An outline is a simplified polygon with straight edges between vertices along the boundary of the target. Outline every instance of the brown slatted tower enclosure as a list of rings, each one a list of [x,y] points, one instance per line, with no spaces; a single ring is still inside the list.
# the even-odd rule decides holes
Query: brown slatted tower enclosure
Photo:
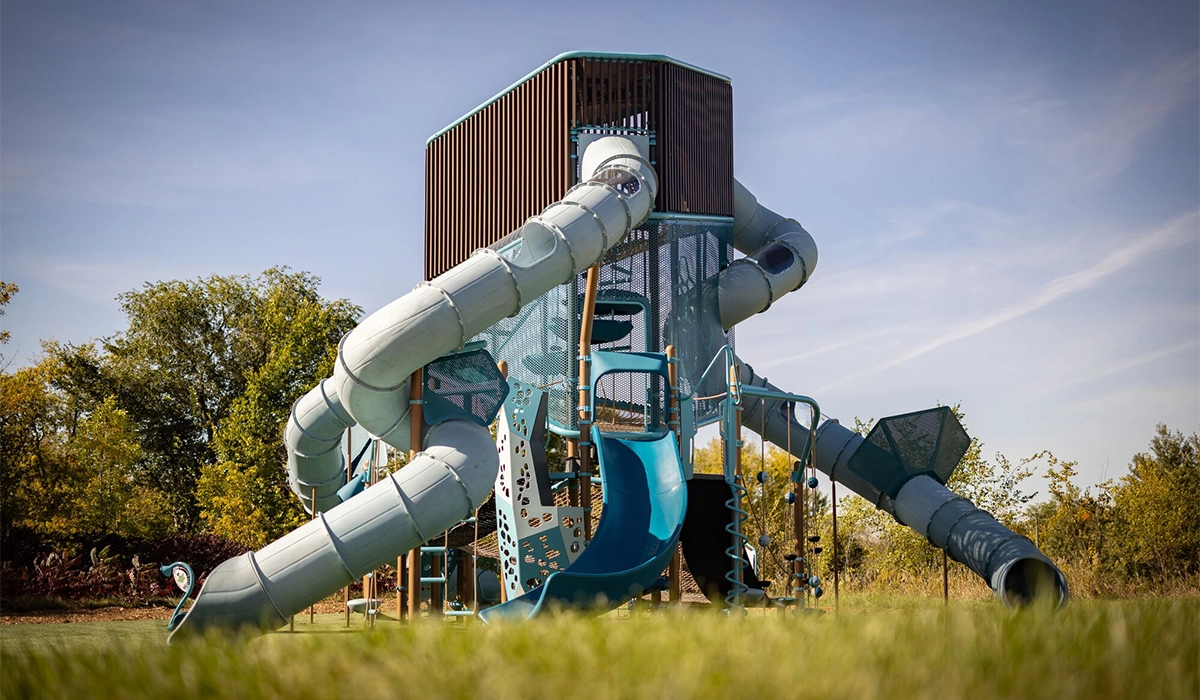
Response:
[[[728,78],[662,56],[571,52],[557,57],[429,139],[426,150],[425,256],[423,273],[428,280],[467,258],[473,250],[493,244],[563,195],[576,181],[576,140],[580,133],[636,133],[650,136],[650,155],[660,180],[656,211],[729,217],[733,214],[732,88]]]

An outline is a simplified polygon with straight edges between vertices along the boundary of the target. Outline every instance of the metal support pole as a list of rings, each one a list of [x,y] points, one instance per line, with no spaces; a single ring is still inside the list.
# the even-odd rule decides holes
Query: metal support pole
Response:
[[[738,509],[742,507],[737,486],[738,482],[743,482],[742,473],[742,453],[741,444],[742,416],[742,405],[740,401],[735,405],[734,414],[734,428],[732,437],[734,452],[734,498],[738,500]],[[735,521],[735,533],[732,539],[732,550],[735,558],[740,558],[742,554],[742,544],[740,540],[742,526],[739,516],[736,512],[733,516]],[[745,569],[740,563],[735,563],[738,580],[734,583],[735,592],[735,603],[739,608],[742,604],[741,597],[741,589],[744,585],[745,577]],[[729,366],[728,389],[732,394],[740,384],[736,365]]]
[[[570,479],[567,484],[568,494],[568,506],[577,508],[580,504],[580,492],[578,479]],[[568,438],[566,441],[566,457],[568,461],[573,460],[578,460],[579,449],[578,448],[578,440],[574,438]]]
[[[839,551],[839,544],[837,526],[837,508],[836,481],[831,480],[832,522],[833,552],[833,580],[834,592],[835,612],[839,611],[839,570],[840,566]]]
[[[682,441],[680,406],[678,390],[678,368],[676,362],[676,348],[669,344],[665,350],[668,360],[669,394],[668,421],[674,421],[676,436],[681,455],[684,448]],[[669,592],[668,599],[673,604],[679,604],[681,595],[681,553],[680,546],[677,542],[668,567],[668,586]]]
[[[377,580],[378,570],[365,574],[363,578],[363,595],[367,602],[364,611],[364,628],[374,627],[375,617],[371,612],[377,593]],[[366,467],[368,470],[366,479],[367,488],[375,483],[375,462],[378,450],[376,446]]]
[[[942,550],[943,595],[944,601],[944,605],[948,606],[948,558],[946,550]]]

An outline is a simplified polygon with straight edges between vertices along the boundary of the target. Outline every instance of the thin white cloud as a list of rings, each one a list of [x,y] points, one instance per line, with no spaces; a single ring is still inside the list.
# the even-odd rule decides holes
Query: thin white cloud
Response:
[[[1134,164],[1146,139],[1159,131],[1173,113],[1197,97],[1195,78],[1200,55],[1195,52],[1165,60],[1150,60],[1070,88],[1050,80],[1050,69],[1033,63],[1015,71],[965,75],[949,71],[930,81],[930,75],[888,74],[885,79],[863,79],[858,85],[822,94],[804,96],[780,105],[766,135],[754,142],[769,158],[781,151],[802,152],[812,159],[826,158],[847,163],[856,171],[896,159],[906,165],[916,161],[970,162],[975,155],[987,163],[996,149],[1003,149],[1016,163],[1031,194],[1096,192]]]
[[[820,347],[795,354],[783,356],[759,363],[758,366],[764,369],[790,362],[803,360],[823,355],[847,347],[855,347],[866,341],[878,338],[901,334],[919,325],[914,322],[896,325],[824,345]]]
[[[1032,295],[973,321],[955,326],[936,338],[881,364],[846,376],[818,390],[818,394],[842,385],[902,364],[932,352],[948,344],[977,335],[1034,312],[1064,297],[1089,288],[1153,252],[1178,246],[1196,240],[1200,218],[1200,209],[1181,216],[1138,238],[1133,242],[1110,253],[1097,263],[1085,269],[1051,281]]]
[[[1102,368],[1089,372],[1084,376],[1049,387],[1044,394],[1050,394],[1064,389],[1119,374],[1141,366],[1168,358],[1180,353],[1200,348],[1200,339],[1194,339],[1163,348],[1159,348],[1130,358],[1126,358]]]
[[[1141,143],[1159,128],[1174,111],[1197,95],[1196,74],[1200,54],[1193,53],[1171,60],[1134,67],[1106,85],[1099,86],[1082,99],[1063,108],[1063,112],[1049,115],[1050,125],[1034,138],[1034,145],[1046,149],[1052,177],[1075,188],[1093,190],[1103,187],[1128,168],[1140,155]]]

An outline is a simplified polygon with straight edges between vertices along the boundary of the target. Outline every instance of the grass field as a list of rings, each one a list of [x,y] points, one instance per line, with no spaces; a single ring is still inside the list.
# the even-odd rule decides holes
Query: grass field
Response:
[[[958,602],[945,609],[939,600],[862,598],[844,600],[840,614],[789,616],[751,614],[744,618],[672,612],[587,618],[566,615],[526,624],[497,627],[427,624],[401,626],[382,620],[376,630],[344,629],[341,615],[324,615],[313,625],[299,617],[295,631],[247,639],[212,637],[190,645],[167,647],[161,621],[6,626],[0,629],[0,693],[5,697],[285,697],[290,699],[339,697],[464,698],[773,698],[777,697],[866,698],[1182,698],[1200,698],[1200,598],[1110,602],[1075,601],[1065,611],[1029,610],[1013,613],[991,602]]]

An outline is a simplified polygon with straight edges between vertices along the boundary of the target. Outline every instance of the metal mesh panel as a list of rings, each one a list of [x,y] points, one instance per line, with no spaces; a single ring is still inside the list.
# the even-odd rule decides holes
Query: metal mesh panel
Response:
[[[426,366],[424,376],[425,421],[432,425],[452,419],[470,420],[484,426],[491,424],[508,394],[509,386],[497,369],[495,361],[487,351],[481,349],[442,357]]]
[[[952,411],[946,406],[933,409],[885,418],[880,420],[848,462],[849,469],[864,478],[882,492],[894,498],[905,482],[916,475],[929,475],[944,484],[950,477],[969,446],[970,440]]]
[[[733,343],[733,333],[721,330],[716,283],[717,274],[732,260],[732,223],[727,219],[673,219],[668,215],[634,230],[605,256],[600,270],[595,321],[593,327],[593,347],[600,351],[663,352],[668,344],[676,347],[681,388],[685,392],[710,396],[724,391],[724,378],[715,372],[699,388],[695,384],[711,359],[725,343]],[[495,358],[509,362],[509,376],[547,391],[549,423],[555,431],[569,434],[577,431],[578,379],[577,353],[585,277],[581,276],[528,304],[521,312],[492,326],[474,339],[485,341]],[[597,407],[608,406],[617,430],[661,430],[666,426],[665,388],[662,378],[617,375],[602,382],[597,393]],[[698,401],[697,421],[701,424],[716,417],[719,401]],[[501,255],[516,255],[514,250],[501,250]]]
[[[943,484],[947,482],[970,447],[971,439],[952,411],[948,407],[945,411],[939,447],[932,467],[938,480]]]

